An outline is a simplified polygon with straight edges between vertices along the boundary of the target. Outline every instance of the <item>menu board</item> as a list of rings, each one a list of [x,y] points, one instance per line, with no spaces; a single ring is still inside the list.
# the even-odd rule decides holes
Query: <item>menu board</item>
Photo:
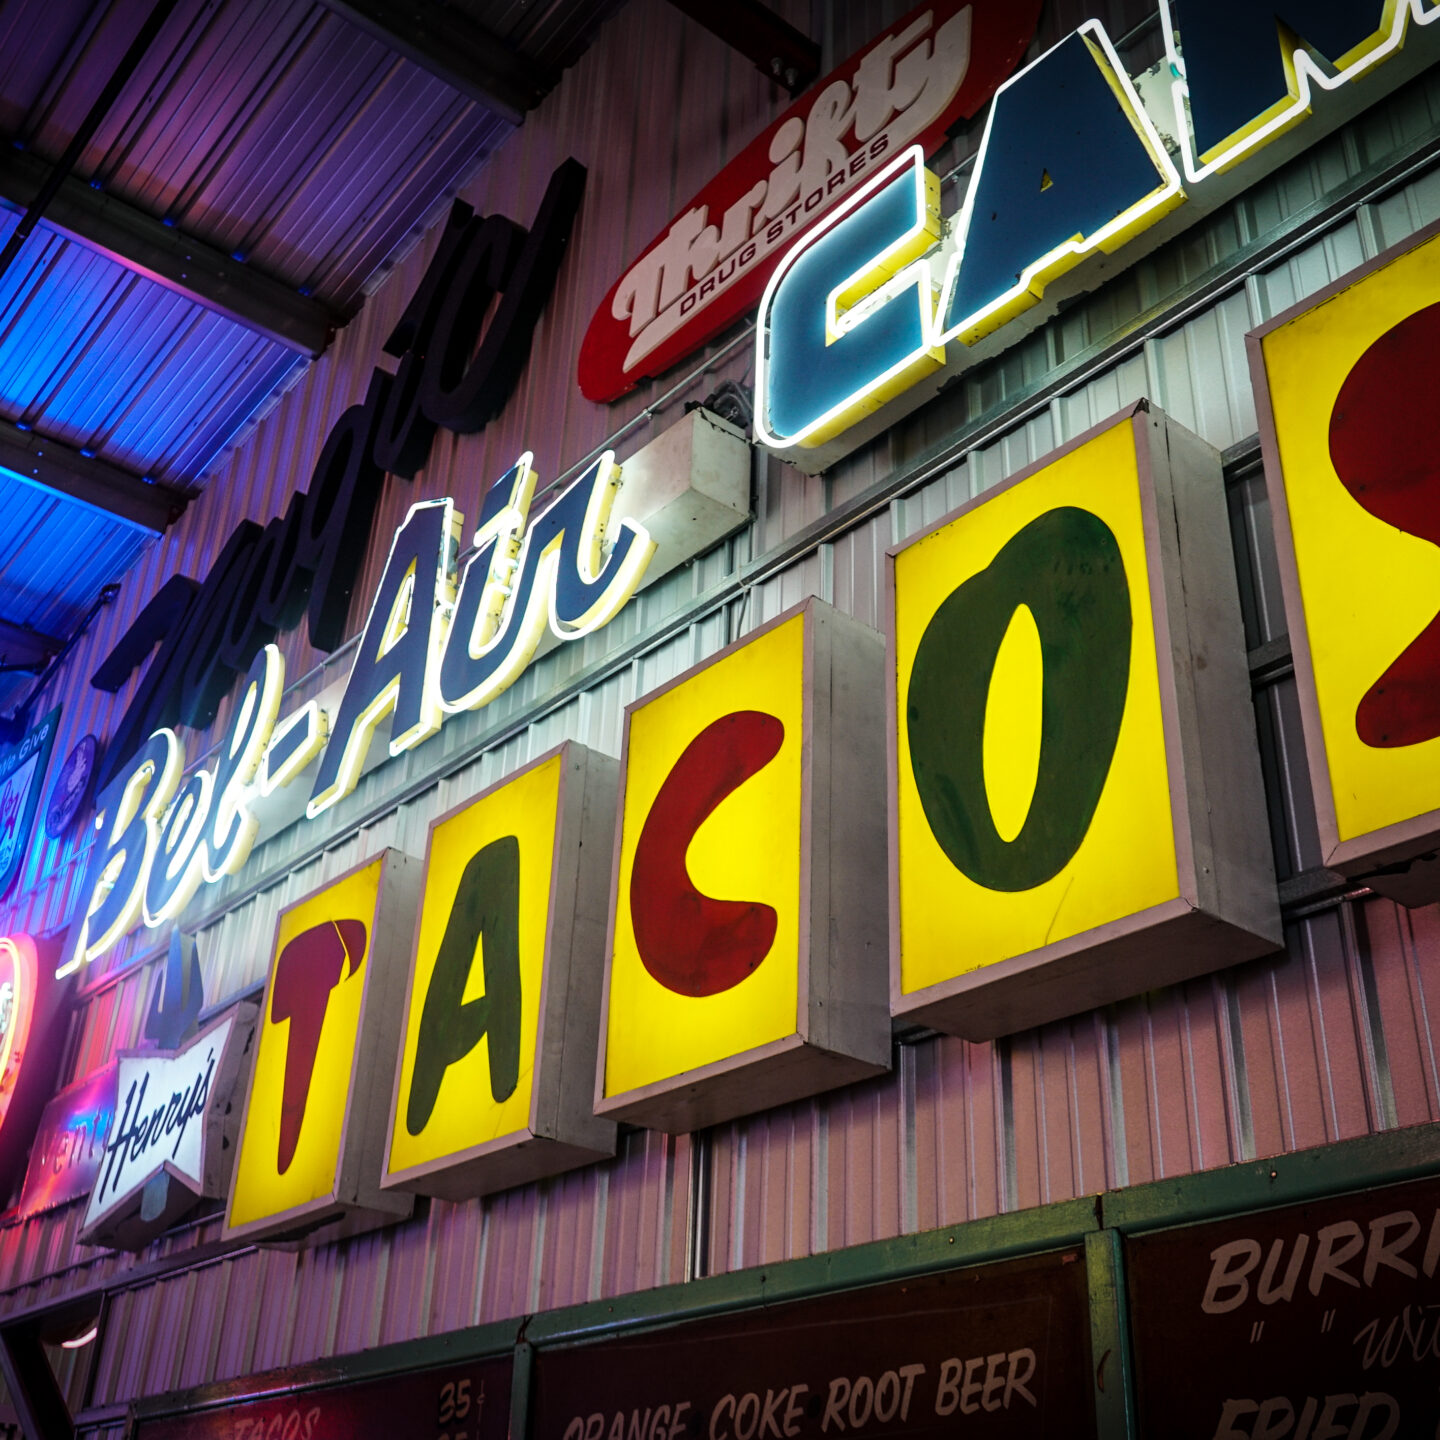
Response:
[[[290,1390],[249,1400],[239,1398],[192,1413],[140,1420],[133,1431],[135,1440],[506,1440],[509,1424],[512,1359],[475,1362],[313,1390]]]
[[[1095,1435],[1084,1255],[1073,1250],[729,1315],[614,1341],[537,1354],[531,1440],[820,1440],[824,1437],[1011,1437],[1082,1437]]]
[[[1401,1440],[1437,1435],[1440,1412],[1440,1179],[1414,1183],[1130,1239],[1126,1247],[1141,1434],[1198,1440]]]

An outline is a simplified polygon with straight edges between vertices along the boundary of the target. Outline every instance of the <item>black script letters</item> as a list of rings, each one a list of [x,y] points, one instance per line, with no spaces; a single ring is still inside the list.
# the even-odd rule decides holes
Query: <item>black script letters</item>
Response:
[[[189,1125],[205,1114],[217,1060],[212,1049],[205,1072],[197,1074],[189,1088],[172,1093],[165,1102],[146,1110],[146,1099],[150,1075],[146,1073],[128,1089],[119,1121],[112,1129],[96,1190],[96,1203],[101,1205],[110,1194],[119,1192],[127,1166],[143,1165],[162,1142],[174,1138],[167,1157],[158,1157],[148,1172],[157,1173],[164,1158],[174,1159],[179,1151]]]
[[[401,359],[396,376],[375,369],[364,401],[350,407],[333,423],[306,490],[293,496],[284,514],[263,527],[249,519],[238,524],[202,583],[175,575],[156,593],[92,677],[92,685],[113,693],[159,648],[106,750],[97,778],[102,787],[122,771],[145,738],[161,727],[211,725],[219,705],[264,645],[308,615],[310,643],[328,652],[344,641],[350,605],[386,472],[410,479],[426,461],[437,423],[460,433],[475,433],[503,410],[528,360],[533,330],[551,294],[584,189],[585,170],[569,159],[556,169],[530,231],[500,217],[479,217],[457,201],[434,259],[384,348]]]
[[[410,479],[425,462],[437,425],[461,434],[478,432],[504,409],[528,360],[534,330],[552,292],[584,190],[586,171],[571,158],[555,170],[530,231],[501,216],[477,217],[465,203],[456,201],[427,274],[383,348],[401,360],[376,439],[375,459],[389,472]]]
[[[584,190],[586,171],[572,158],[556,168],[529,235],[495,216],[467,228],[468,253],[455,285],[442,304],[421,387],[421,398],[426,414],[435,422],[460,434],[479,431],[503,410],[529,357],[534,330],[552,292]],[[480,327],[497,291],[501,296],[492,319],[481,338]]]

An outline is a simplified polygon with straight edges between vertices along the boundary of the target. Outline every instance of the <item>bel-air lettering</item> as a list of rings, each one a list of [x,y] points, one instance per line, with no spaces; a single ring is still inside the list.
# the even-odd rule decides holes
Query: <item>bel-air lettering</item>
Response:
[[[622,471],[608,451],[535,518],[530,513],[536,478],[528,452],[486,493],[471,555],[457,579],[462,518],[450,500],[416,503],[396,534],[348,680],[333,715],[313,700],[281,719],[285,661],[272,643],[255,658],[215,765],[185,778],[184,742],[168,727],[157,731],[96,799],[96,830],[76,936],[57,975],[66,975],[109,950],[141,921],[154,929],[180,913],[202,883],[215,883],[242,867],[260,833],[254,803],[288,786],[321,756],[306,814],[314,819],[349,794],[360,778],[373,738],[389,724],[388,753],[397,756],[437,732],[448,715],[482,707],[510,686],[530,661],[548,627],[559,641],[576,639],[603,626],[623,608],[643,578],[656,547],[645,527],[630,519],[611,521]]]
[[[330,428],[306,489],[292,494],[284,513],[264,525],[241,519],[201,582],[176,573],[153,595],[91,679],[95,687],[114,693],[143,665],[144,673],[98,765],[99,785],[135,768],[131,756],[161,726],[203,729],[214,723],[219,706],[265,645],[307,619],[310,644],[323,651],[334,651],[345,637],[359,554],[365,552],[387,473],[410,479],[427,460],[438,426],[462,435],[480,431],[503,410],[529,360],[532,335],[554,285],[584,190],[584,167],[569,159],[554,170],[530,230],[501,215],[479,216],[457,199],[423,277],[383,348],[400,362],[394,375],[375,369],[364,400],[347,408]]]

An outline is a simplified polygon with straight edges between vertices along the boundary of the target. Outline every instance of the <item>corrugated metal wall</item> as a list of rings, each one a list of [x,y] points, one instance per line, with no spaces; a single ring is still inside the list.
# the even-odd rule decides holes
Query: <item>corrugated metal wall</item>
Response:
[[[429,818],[569,736],[617,754],[623,705],[812,593],[878,626],[883,550],[1143,394],[1233,456],[1228,483],[1279,871],[1292,902],[1284,954],[986,1045],[927,1035],[902,1040],[892,1076],[685,1138],[628,1132],[614,1161],[476,1203],[423,1203],[410,1223],[302,1254],[252,1250],[113,1296],[92,1382],[97,1405],[474,1323],[782,1259],[1440,1117],[1440,911],[1407,912],[1373,896],[1302,903],[1318,858],[1262,475],[1245,444],[1256,428],[1242,339],[1247,330],[1440,214],[1440,171],[1425,170],[1253,269],[1252,247],[1301,227],[1319,203],[1408,151],[1440,116],[1440,83],[1406,91],[1045,329],[823,478],[808,479],[758,460],[752,530],[649,590],[608,630],[544,659],[502,699],[366,778],[338,821],[299,826],[259,850],[229,892],[199,899],[207,992],[216,1001],[259,982],[277,909],[387,844],[420,854]],[[591,167],[584,218],[517,400],[488,433],[459,443],[442,436],[429,469],[412,487],[391,481],[359,593],[374,585],[389,531],[413,499],[451,492],[465,509],[522,447],[535,446],[543,477],[559,474],[633,418],[622,456],[723,378],[748,379],[749,345],[734,344],[683,388],[668,379],[608,411],[580,400],[570,376],[588,314],[622,264],[769,114],[772,101],[754,72],[658,0],[634,0],[467,195],[527,221],[555,162],[573,151]],[[110,703],[82,682],[140,604],[177,567],[197,574],[238,518],[270,516],[307,474],[331,418],[360,394],[382,338],[417,280],[433,236],[234,458],[226,475],[145,560],[71,673],[67,734],[109,728]],[[74,1207],[0,1232],[0,1304],[17,1309],[101,1279],[122,1287],[128,1261],[76,1248]],[[66,1064],[78,1076],[136,1037],[154,971],[131,941],[81,1011]],[[45,931],[73,909],[74,848],[38,847],[11,925]],[[1183,323],[1152,323],[1153,307],[1219,275],[1224,281]],[[170,1254],[219,1236],[213,1216],[169,1237],[152,1255]],[[295,635],[286,650],[297,675],[320,661]],[[856,37],[875,27],[882,7],[854,6]],[[1046,25],[1064,30],[1082,16],[1052,5]],[[1143,7],[1108,17],[1119,34],[1145,17]],[[301,688],[323,685],[343,656]],[[608,161],[633,153],[632,173]]]

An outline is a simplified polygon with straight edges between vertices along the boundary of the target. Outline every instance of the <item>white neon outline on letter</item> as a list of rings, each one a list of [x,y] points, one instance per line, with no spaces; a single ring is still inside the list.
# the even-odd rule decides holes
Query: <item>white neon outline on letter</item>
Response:
[[[1313,61],[1305,45],[1298,46],[1289,57],[1300,91],[1283,111],[1202,166],[1199,161],[1186,103],[1189,93],[1169,0],[1159,0],[1167,60],[1175,77],[1170,88],[1187,180],[1195,184],[1235,164],[1241,158],[1264,145],[1303,119],[1313,109],[1312,79],[1325,91],[1338,91],[1404,47],[1409,18],[1418,26],[1427,26],[1440,17],[1440,4],[1426,10],[1426,0],[1398,0],[1390,26],[1390,35],[1346,69],[1330,76]],[[1277,23],[1276,48],[1283,44]],[[1383,23],[1373,34],[1383,33]]]
[[[428,596],[420,591],[418,569],[414,579],[414,592],[410,610],[410,627],[418,624],[415,607],[430,604],[419,719],[411,729],[390,737],[388,749],[392,759],[418,745],[439,731],[446,719],[439,692],[439,663],[446,641],[454,608],[457,586],[456,567],[464,521],[464,515],[456,509],[453,500],[449,497],[437,502],[418,502],[412,506],[406,521],[419,509],[443,506],[442,539],[432,587]],[[398,681],[394,689],[398,700]]]
[[[164,726],[147,738],[163,737],[166,743],[166,760],[158,773],[146,764],[129,775],[113,824],[110,816],[97,817],[97,827],[103,834],[93,843],[104,844],[107,833],[112,840],[126,829],[138,813],[143,816],[145,831],[145,851],[136,884],[116,921],[96,940],[89,939],[90,919],[98,908],[95,898],[103,892],[108,896],[114,882],[107,886],[104,877],[109,865],[99,874],[91,894],[82,900],[85,908],[70,957],[56,971],[56,979],[62,979],[100,956],[137,925],[142,913],[144,891],[159,839],[159,826],[184,769],[184,745],[174,731]],[[145,803],[133,798],[145,770],[149,769],[149,782],[144,788]]]
[[[276,791],[289,785],[323,749],[329,735],[329,717],[316,699],[312,699],[276,723],[267,746],[258,778],[258,787],[261,797],[268,797]],[[270,758],[276,744],[301,723],[307,726],[307,739],[289,755],[278,770],[271,771]]]
[[[553,537],[537,558],[527,608],[517,616],[512,606],[516,579],[531,562],[535,524],[574,490],[573,484],[533,520],[528,516],[536,482],[532,452],[526,451],[511,469],[518,472],[512,491],[512,503],[476,531],[473,544],[477,551],[493,537],[495,546],[482,585],[503,594],[503,603],[489,632],[477,649],[469,636],[451,633],[451,642],[466,645],[470,657],[477,660],[503,646],[504,660],[486,679],[455,700],[442,700],[447,716],[484,707],[511,686],[528,667],[547,627],[562,642],[580,638],[610,622],[633,596],[657,545],[643,525],[631,519],[637,535],[617,576],[574,629],[561,629],[556,616],[556,575],[564,534]],[[576,543],[582,579],[594,582],[596,566],[603,568],[603,536],[619,487],[622,469],[614,463],[613,451],[604,451],[597,461],[582,532]],[[480,555],[472,555],[461,583],[466,583]],[[482,607],[476,618],[482,620],[492,611]],[[578,553],[589,547],[589,556]]]
[[[167,858],[158,847],[148,867],[142,895],[141,920],[146,929],[155,929],[179,915],[192,898],[204,878],[206,843],[203,835],[211,822],[215,800],[213,792],[215,771],[200,769],[190,779],[200,781],[200,798],[171,856]],[[151,911],[149,889],[158,865],[164,867],[162,873],[166,879],[175,882],[168,897],[158,910]],[[159,828],[163,833],[179,800],[178,796],[169,805]]]
[[[996,90],[966,198],[952,233],[956,245],[948,261],[940,302],[935,311],[935,345],[947,344],[1028,292],[1065,258],[1074,255],[1074,265],[1103,248],[1108,240],[1121,231],[1132,228],[1154,209],[1169,209],[1176,197],[1186,198],[1180,176],[1100,21],[1091,19]],[[1087,35],[1098,43],[1118,85],[1122,102],[1164,184],[1086,238],[1064,242],[1025,267],[1016,285],[977,311],[946,328],[945,319],[963,261],[977,191],[984,168],[1000,96],[1072,38]]]
[[[479,581],[483,591],[481,604],[477,609],[476,624],[481,627],[482,640],[475,645],[475,626],[469,635],[457,636],[452,625],[445,644],[464,644],[471,659],[481,659],[507,640],[507,616],[517,576],[522,572],[528,550],[528,519],[537,482],[533,453],[525,450],[507,473],[515,475],[508,504],[477,529],[472,541],[472,552],[459,579],[459,590],[471,581],[471,576],[485,546],[493,541],[484,579]],[[508,664],[452,704],[442,693],[439,700],[447,716],[481,706],[500,692],[493,687],[497,674],[508,672]],[[538,644],[538,630],[526,654],[525,664]]]
[[[443,536],[431,604],[419,724],[389,741],[389,755],[396,756],[437,732],[445,716],[439,704],[436,662],[444,643],[454,598],[454,543],[464,519],[455,510],[452,498],[412,503],[402,524],[394,532],[382,579],[394,559],[400,536],[419,511],[439,508],[443,510]],[[399,695],[400,678],[393,677],[355,720],[344,739],[341,762],[332,786],[307,801],[306,816],[313,820],[351,793],[358,782],[377,726],[394,708]],[[368,634],[381,597],[377,589],[361,637]],[[414,622],[414,605],[428,603],[419,589],[417,574],[410,623]],[[355,674],[353,665],[346,689]]]
[[[646,570],[657,545],[643,525],[631,519],[635,537],[615,577],[574,625],[563,628],[557,613],[556,573],[559,556],[550,570],[548,617],[550,631],[563,641],[582,638],[609,623],[629,601]],[[615,463],[613,450],[606,450],[596,463],[594,477],[580,536],[576,539],[576,567],[583,584],[596,584],[605,565],[605,538],[623,477],[622,467]]]
[[[247,806],[259,790],[258,773],[276,726],[284,688],[285,662],[280,650],[272,643],[264,646],[264,674],[258,686],[249,686],[241,702],[242,712],[253,703],[260,714],[248,746],[226,793],[213,796],[214,818],[203,861],[204,880],[210,884],[237,873],[248,858],[259,830],[259,822]],[[244,714],[235,723],[238,740],[243,733]],[[240,828],[231,836],[233,826]]]
[[[857,327],[861,317],[851,318],[854,310],[866,302],[858,301],[847,309],[846,316],[837,316],[837,295],[927,229],[924,151],[918,146],[910,146],[808,231],[784,257],[768,281],[761,303],[757,328],[755,434],[758,441],[772,450],[785,450],[804,443],[805,439],[863,403],[866,397],[889,383],[934,347],[928,338],[933,326],[933,294],[928,259],[923,256],[881,282],[865,300],[869,301],[889,289],[900,295],[921,274],[926,284],[914,287],[920,300],[922,345],[896,364],[790,437],[778,437],[767,425],[770,364],[768,360],[769,314],[777,287],[795,263],[836,225],[903,169],[915,167],[917,216],[915,226],[883,251],[831,288],[826,299],[827,331],[844,334]]]

